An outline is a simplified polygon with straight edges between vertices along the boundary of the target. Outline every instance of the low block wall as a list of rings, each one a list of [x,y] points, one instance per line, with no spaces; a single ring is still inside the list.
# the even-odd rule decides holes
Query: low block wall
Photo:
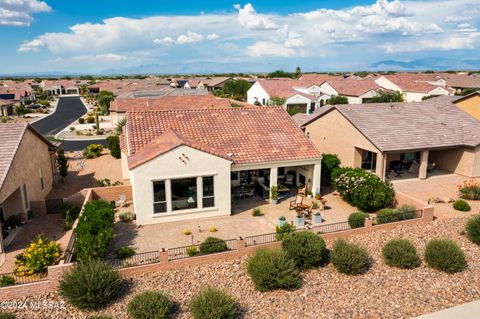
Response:
[[[120,195],[125,195],[128,201],[133,201],[132,188],[130,185],[123,185],[121,186],[102,187],[98,188],[92,188],[93,196],[93,200],[105,200],[109,202],[118,200]]]

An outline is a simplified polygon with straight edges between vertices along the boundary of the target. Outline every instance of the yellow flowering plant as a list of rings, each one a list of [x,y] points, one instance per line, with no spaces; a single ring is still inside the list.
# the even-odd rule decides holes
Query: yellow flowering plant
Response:
[[[62,254],[61,247],[57,242],[49,240],[45,235],[41,234],[34,239],[24,251],[23,253],[17,255],[15,262],[17,266],[16,272],[24,274],[32,274],[46,271],[48,267],[55,264],[60,258]]]

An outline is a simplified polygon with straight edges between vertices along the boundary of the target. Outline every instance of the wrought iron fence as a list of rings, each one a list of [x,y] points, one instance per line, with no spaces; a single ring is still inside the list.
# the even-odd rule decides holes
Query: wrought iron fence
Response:
[[[253,236],[245,237],[245,245],[246,247],[264,244],[266,244],[278,241],[277,238],[277,233],[267,233],[269,234],[264,234]]]
[[[75,244],[76,235],[75,231],[73,231],[69,241],[66,248],[64,255],[64,263],[68,263],[72,262],[73,256],[74,242]]]
[[[46,280],[48,273],[46,272],[36,273],[32,274],[28,271],[15,271],[17,272],[6,273],[0,274],[0,288],[10,286],[38,282]]]
[[[133,256],[125,258],[108,258],[104,259],[105,263],[106,263],[117,269],[126,268],[143,265],[158,263],[160,262],[160,258],[159,251],[153,251],[144,253],[134,254]]]
[[[204,255],[222,252],[227,251],[233,251],[238,249],[237,244],[237,239],[230,239],[228,240],[221,240],[213,242],[197,244],[186,246],[168,249],[168,259],[169,261]]]
[[[372,217],[373,223],[375,225],[385,224],[413,219],[422,218],[423,216],[423,210],[414,210],[416,211],[406,212],[394,212],[394,211],[388,214],[378,215],[374,217]]]
[[[332,233],[351,229],[350,225],[349,225],[348,221],[343,221],[345,222],[341,222],[323,225],[316,226],[312,227],[312,229],[317,235],[322,234]]]

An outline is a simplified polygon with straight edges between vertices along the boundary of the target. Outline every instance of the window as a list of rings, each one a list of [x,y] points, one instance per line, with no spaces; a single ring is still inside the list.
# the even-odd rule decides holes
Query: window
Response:
[[[376,169],[376,167],[377,153],[376,153],[369,151],[363,150],[362,155],[362,168],[366,170],[375,171]]]
[[[155,181],[154,183],[153,181],[154,201],[154,213],[165,213],[167,210],[166,194],[165,185],[165,181]]]
[[[26,209],[27,211],[30,207],[29,208],[29,203],[27,191],[26,184],[22,185],[21,191],[24,204],[25,211]]]
[[[197,198],[197,184],[196,186],[197,178],[183,178],[181,179],[172,179],[171,182],[172,206],[172,211],[180,210],[196,208],[198,207]]]
[[[204,208],[209,207],[213,207],[215,206],[214,195],[214,178],[213,176],[209,176],[207,177],[203,177],[203,194],[202,203]]]
[[[39,171],[40,180],[41,190],[43,191],[45,188],[43,176],[41,168]]]

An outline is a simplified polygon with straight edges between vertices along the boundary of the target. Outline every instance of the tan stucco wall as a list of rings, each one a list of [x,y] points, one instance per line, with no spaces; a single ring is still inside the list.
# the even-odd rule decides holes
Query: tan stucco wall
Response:
[[[211,155],[186,146],[181,146],[146,163],[129,171],[130,175],[133,192],[134,204],[135,211],[137,216],[136,221],[138,225],[160,223],[175,221],[227,215],[231,214],[231,199],[230,170],[231,162],[222,158]],[[179,178],[205,176],[211,176],[214,175],[214,185],[215,207],[202,209],[193,209],[182,211],[177,211],[158,214],[153,214],[153,186],[152,181]],[[190,159],[184,163],[178,159],[184,154]]]
[[[0,203],[4,202],[12,193],[24,184],[26,184],[27,192],[29,201],[43,201],[51,189],[53,184],[53,179],[52,166],[50,152],[46,143],[36,135],[27,129],[20,144],[12,164],[9,170],[2,188],[0,191]],[[40,169],[42,172],[45,186],[44,190],[41,189],[40,176]],[[5,217],[19,212],[15,211],[11,212],[5,210]],[[22,209],[21,207],[14,210]]]
[[[480,176],[480,148],[475,149],[463,147],[452,149],[430,151],[429,156],[429,162],[434,162],[438,168],[468,177],[476,177]]]
[[[457,102],[456,105],[458,107],[470,115],[478,120],[480,120],[480,96],[476,95],[473,96],[462,101]]]
[[[342,162],[342,166],[358,167],[361,163],[361,158],[356,148],[359,148],[377,153],[377,168],[383,159],[378,149],[364,136],[342,115],[335,109],[309,124],[305,128],[305,132],[321,153],[337,154]]]

